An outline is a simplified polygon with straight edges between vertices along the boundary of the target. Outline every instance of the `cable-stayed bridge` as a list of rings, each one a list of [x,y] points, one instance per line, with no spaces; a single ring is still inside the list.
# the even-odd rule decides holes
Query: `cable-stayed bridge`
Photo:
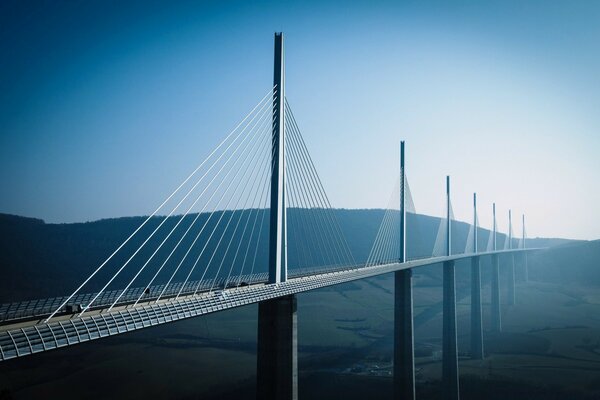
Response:
[[[510,211],[508,233],[502,236],[497,229],[495,204],[492,209],[493,225],[489,231],[479,227],[476,195],[473,196],[473,216],[466,242],[460,244],[452,240],[455,221],[451,200],[450,177],[446,178],[445,218],[440,220],[432,250],[407,246],[407,239],[420,236],[419,228],[407,232],[407,221],[417,215],[406,175],[405,146],[401,141],[399,174],[367,259],[357,261],[329,200],[285,92],[283,34],[275,34],[274,84],[254,107],[193,172],[71,292],[58,297],[0,305],[0,362],[157,325],[255,303],[259,303],[258,322],[257,396],[261,399],[297,399],[297,337],[296,294],[315,289],[389,273],[395,273],[394,389],[398,398],[415,398],[412,276],[413,268],[436,264],[443,265],[443,371],[444,393],[448,398],[459,399],[456,305],[455,262],[466,259],[471,261],[471,355],[475,358],[484,358],[482,319],[480,257],[492,258],[492,324],[494,330],[501,331],[499,260],[501,255],[508,259],[509,283],[508,302],[515,303],[515,257],[519,257],[527,271],[527,253],[538,250],[526,247],[525,219],[520,238],[514,238]]]

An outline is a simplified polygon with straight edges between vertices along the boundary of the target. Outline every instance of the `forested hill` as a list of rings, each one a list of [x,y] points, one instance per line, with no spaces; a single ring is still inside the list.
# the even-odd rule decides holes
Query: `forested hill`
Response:
[[[99,265],[143,222],[146,217],[128,217],[81,223],[59,224],[46,224],[43,220],[0,214],[0,302],[55,296],[69,293],[75,288]],[[333,211],[357,263],[364,263],[368,256],[385,211],[379,209],[359,210],[337,209]],[[429,216],[408,214],[407,223],[408,256],[429,256],[433,248],[440,220]],[[287,233],[291,237],[288,249],[290,256],[290,268],[302,261],[302,248],[295,248],[292,238],[294,234],[301,236],[304,241],[316,240],[309,229],[298,234],[292,226]],[[469,225],[456,222],[453,226],[454,252],[464,252]],[[266,266],[267,217],[265,223],[259,248],[255,272],[264,271]],[[140,232],[140,238],[131,241],[131,248],[135,248],[165,217],[154,217]],[[114,267],[108,266],[99,274],[86,291],[96,290],[115,271]],[[561,239],[531,239],[527,246],[543,246],[554,245],[569,242]],[[302,220],[301,211],[292,210],[289,219],[292,224]],[[599,259],[597,252],[578,260],[587,264]],[[123,276],[115,281],[115,287],[121,287],[130,277],[125,270]],[[172,217],[163,227],[168,231],[182,217]],[[480,247],[485,248],[487,241],[487,231],[480,232]],[[554,265],[565,260],[557,256],[549,256],[548,263]],[[158,235],[145,247],[155,249],[161,237]],[[114,261],[121,264],[127,259],[125,255],[115,257]],[[578,279],[585,279],[587,267],[583,266]],[[138,255],[141,260],[149,256],[150,251],[143,251]],[[149,280],[149,275],[142,274],[139,278],[141,283]],[[577,248],[565,246],[565,252],[573,252]],[[156,265],[148,265],[148,272],[156,270]],[[173,255],[176,260],[184,256],[180,252]],[[552,277],[561,278],[560,273],[552,273]],[[157,262],[165,255],[159,253],[156,258]],[[206,215],[201,215],[200,221],[206,221]],[[503,244],[504,238],[499,236],[499,242]],[[133,261],[130,269],[135,269],[136,265]],[[189,237],[195,237],[193,230]],[[564,254],[557,248],[557,254]],[[183,242],[181,249],[186,248]]]

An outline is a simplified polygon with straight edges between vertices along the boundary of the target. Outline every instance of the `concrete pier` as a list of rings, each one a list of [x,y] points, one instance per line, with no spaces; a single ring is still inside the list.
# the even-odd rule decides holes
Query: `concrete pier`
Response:
[[[522,258],[523,262],[523,266],[524,282],[528,282],[529,281],[528,264],[527,253],[524,252]],[[522,218],[522,241],[521,248],[525,250],[526,244],[525,245],[526,240],[525,219],[525,215],[523,213]]]
[[[471,357],[474,359],[483,359],[484,355],[483,344],[482,310],[481,295],[481,269],[479,256],[471,258]],[[475,192],[473,195],[473,251],[475,255],[478,251],[478,230],[477,197]]]
[[[481,274],[480,261],[479,257],[473,257],[471,260],[471,357],[474,359],[484,359],[483,338],[482,315],[481,290]]]
[[[395,272],[394,337],[394,356],[393,375],[394,399],[411,400],[415,400],[414,353],[413,303],[412,280],[412,271],[408,269]]]
[[[410,400],[415,400],[414,353],[413,303],[412,278],[412,271],[408,269],[394,272],[394,345],[393,368],[393,381],[394,395],[395,399]],[[406,210],[405,206],[406,198],[405,143],[403,140],[400,146],[400,200],[399,239],[398,243],[399,257],[398,261],[402,263],[406,261]]]
[[[516,293],[515,284],[516,280],[515,275],[515,258],[514,254],[508,254],[507,257],[508,282],[507,291],[508,291],[507,296],[507,305],[514,305],[516,302]]]
[[[257,363],[257,400],[296,400],[298,396],[297,338],[297,306],[295,294],[275,299],[260,302],[258,314],[258,340]]]
[[[512,253],[507,256],[508,258],[507,262],[508,266],[508,284],[507,305],[514,305],[516,296],[515,291],[515,257]],[[509,210],[509,221],[508,244],[508,249],[513,249],[512,223],[512,212],[513,211]]]
[[[492,331],[500,332],[502,328],[501,323],[501,314],[499,280],[499,259],[498,255],[492,255],[491,287],[491,325]]]
[[[457,341],[456,318],[456,297],[455,274],[455,263],[451,261],[443,263],[443,361],[442,371],[443,389],[443,398],[447,400],[459,400],[459,390],[458,357]]]

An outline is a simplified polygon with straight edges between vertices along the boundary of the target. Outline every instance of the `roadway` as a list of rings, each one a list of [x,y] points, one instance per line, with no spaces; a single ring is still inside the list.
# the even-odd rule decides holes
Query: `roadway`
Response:
[[[372,266],[353,267],[309,275],[299,275],[279,284],[268,284],[263,281],[237,287],[207,291],[163,298],[158,301],[154,298],[141,300],[134,308],[133,303],[126,303],[115,306],[108,312],[110,303],[104,304],[88,311],[83,315],[64,313],[55,317],[47,323],[42,322],[50,312],[46,311],[20,318],[5,320],[0,327],[0,361],[46,351],[175,321],[252,304],[267,300],[393,272],[400,270],[420,267],[450,261],[456,261],[477,257],[536,251],[540,248],[532,248],[473,253],[413,260],[402,263],[391,263]]]

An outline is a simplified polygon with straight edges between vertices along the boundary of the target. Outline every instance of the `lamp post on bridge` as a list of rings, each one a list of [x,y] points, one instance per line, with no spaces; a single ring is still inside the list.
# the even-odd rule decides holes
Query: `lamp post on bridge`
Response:
[[[450,400],[459,400],[458,352],[457,347],[456,312],[456,295],[455,272],[455,265],[454,261],[447,261],[443,263],[443,340],[442,378],[444,398]],[[447,211],[446,238],[446,255],[451,256],[451,213],[450,190],[450,177],[446,176]]]
[[[501,316],[500,301],[499,278],[499,259],[497,254],[492,254],[492,261],[491,284],[491,325],[492,331],[499,332],[501,331]],[[492,233],[493,247],[493,251],[497,251],[497,234],[496,211],[496,204],[493,202],[493,229]]]
[[[482,310],[481,295],[481,278],[480,257],[471,257],[471,357],[474,359],[483,359],[484,355],[483,344]],[[478,236],[477,197],[475,192],[473,198],[473,253],[478,254]]]
[[[297,380],[297,306],[295,294],[260,302],[258,308],[257,365],[257,400],[294,400],[298,399]],[[285,113],[284,109],[285,93],[284,45],[282,33],[275,33],[274,54],[274,81],[272,147],[271,205],[270,210],[269,253],[269,284],[278,284],[287,280],[287,249],[285,192],[286,188],[285,165]]]
[[[393,376],[394,395],[395,399],[409,400],[415,400],[414,353],[413,303],[412,282],[412,269],[404,269],[394,272],[394,343]],[[400,193],[399,260],[400,264],[406,262],[406,227],[405,190],[406,184],[405,161],[405,142],[401,140],[400,151]]]

